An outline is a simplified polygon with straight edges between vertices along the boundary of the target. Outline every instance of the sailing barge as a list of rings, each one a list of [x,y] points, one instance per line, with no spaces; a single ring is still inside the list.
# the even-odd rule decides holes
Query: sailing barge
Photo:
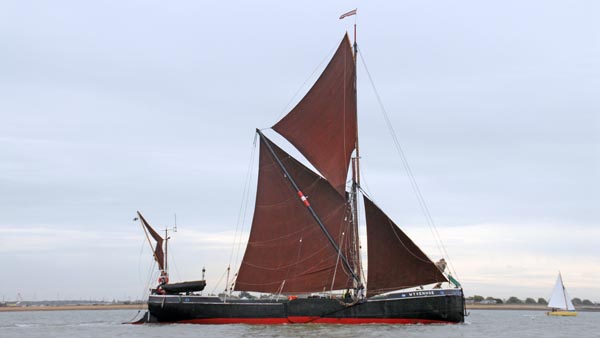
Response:
[[[356,90],[356,42],[352,45],[346,33],[326,68],[302,100],[272,128],[298,149],[320,174],[315,173],[290,155],[265,136],[261,130],[256,130],[260,141],[258,183],[252,227],[243,259],[232,290],[278,295],[263,299],[242,299],[230,297],[225,293],[221,297],[200,295],[189,290],[173,292],[165,281],[148,298],[148,311],[139,322],[215,324],[237,323],[260,324],[315,323],[353,324],[372,323],[460,323],[464,321],[464,296],[459,284],[432,261],[360,188],[360,177]],[[365,210],[368,257],[368,277],[363,273],[358,232],[358,201],[361,194]],[[332,296],[331,290],[345,290],[344,296]],[[437,284],[434,288],[416,287]],[[442,283],[453,286],[441,288]]]

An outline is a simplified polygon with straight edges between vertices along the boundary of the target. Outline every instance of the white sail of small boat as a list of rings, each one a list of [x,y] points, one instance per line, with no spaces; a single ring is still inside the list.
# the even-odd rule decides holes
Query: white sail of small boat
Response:
[[[548,304],[548,306],[552,310],[546,313],[549,315],[556,316],[576,316],[577,314],[562,280],[562,276],[559,272],[553,291]]]

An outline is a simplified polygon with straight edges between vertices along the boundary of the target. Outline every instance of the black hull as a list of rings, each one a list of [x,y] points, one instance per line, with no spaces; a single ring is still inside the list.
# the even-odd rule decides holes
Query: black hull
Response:
[[[460,289],[442,290],[437,289],[419,291],[404,292],[369,298],[354,304],[345,304],[338,299],[322,298],[312,298],[288,300],[230,300],[224,301],[216,297],[211,297],[176,295],[151,295],[148,302],[148,312],[140,322],[177,323],[217,324],[237,323],[258,324],[319,323],[338,324],[393,323],[397,324],[438,323],[464,323],[464,296]]]

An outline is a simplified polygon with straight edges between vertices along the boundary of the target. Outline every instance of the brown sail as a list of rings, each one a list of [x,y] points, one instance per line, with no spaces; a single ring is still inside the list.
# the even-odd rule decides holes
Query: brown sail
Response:
[[[150,234],[154,239],[156,241],[156,245],[154,249],[154,257],[158,265],[160,270],[163,271],[164,269],[164,264],[163,239],[149,224],[138,210],[137,213],[141,222],[144,227]]]
[[[274,125],[273,129],[283,136],[295,146],[336,189],[340,195],[344,196],[350,158],[355,147],[357,130],[355,78],[355,62],[348,36],[345,35],[332,59],[320,77],[302,100],[287,115]]]
[[[368,261],[368,270],[367,297],[394,290],[447,281],[445,277],[435,265],[406,234],[399,229],[376,205],[364,195],[364,199],[367,227]]]
[[[352,279],[344,269],[336,251],[310,214],[296,192],[261,138],[257,195],[252,227],[247,247],[236,279],[235,290],[277,293],[298,293],[319,292],[333,288],[337,290],[352,287]],[[349,233],[350,225],[348,221],[346,202],[327,181],[304,166],[285,152],[269,141],[274,151],[316,212],[335,241],[344,250],[344,236]]]

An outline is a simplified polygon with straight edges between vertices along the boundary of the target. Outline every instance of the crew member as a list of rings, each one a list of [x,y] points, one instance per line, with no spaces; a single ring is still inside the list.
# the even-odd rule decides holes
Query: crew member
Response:
[[[444,258],[442,258],[437,262],[435,263],[436,267],[444,274],[445,269],[446,271],[447,264]],[[438,289],[441,288],[442,282],[438,283],[434,286],[434,289]]]

